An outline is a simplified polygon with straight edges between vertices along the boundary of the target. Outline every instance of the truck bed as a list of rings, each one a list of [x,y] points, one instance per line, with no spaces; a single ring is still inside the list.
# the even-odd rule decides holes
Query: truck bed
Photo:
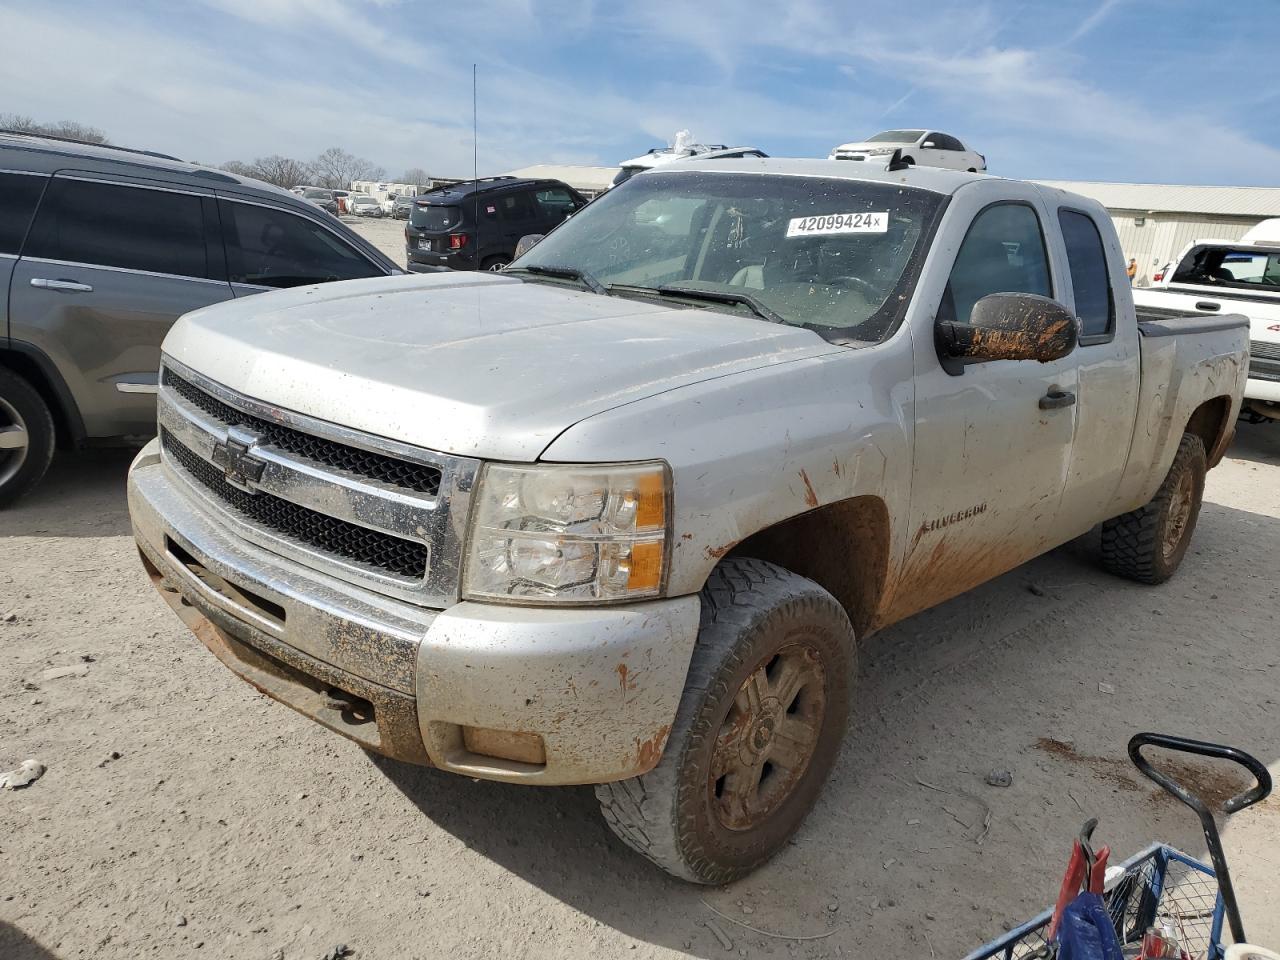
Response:
[[[1240,313],[1216,314],[1143,305],[1136,307],[1139,333],[1145,337],[1173,336],[1181,334],[1195,334],[1249,327],[1249,318]]]

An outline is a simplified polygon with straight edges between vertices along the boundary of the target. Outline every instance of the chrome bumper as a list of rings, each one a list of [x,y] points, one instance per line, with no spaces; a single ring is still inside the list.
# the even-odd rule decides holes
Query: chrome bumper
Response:
[[[136,459],[128,479],[129,504],[136,540],[153,581],[170,606],[224,663],[263,692],[379,753],[476,777],[534,784],[605,782],[637,775],[657,764],[682,693],[698,625],[700,601],[694,596],[624,606],[548,609],[461,602],[439,612],[380,595],[289,560],[231,534],[189,496],[161,462],[154,440]]]

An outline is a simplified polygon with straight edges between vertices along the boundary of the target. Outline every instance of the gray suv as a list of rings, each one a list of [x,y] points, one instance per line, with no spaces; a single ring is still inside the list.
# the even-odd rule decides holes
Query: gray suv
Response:
[[[155,396],[162,338],[179,315],[206,305],[282,287],[402,273],[394,263],[345,226],[310,203],[270,185],[153,153],[0,132],[0,508],[34,486],[44,474],[55,449],[155,434]]]

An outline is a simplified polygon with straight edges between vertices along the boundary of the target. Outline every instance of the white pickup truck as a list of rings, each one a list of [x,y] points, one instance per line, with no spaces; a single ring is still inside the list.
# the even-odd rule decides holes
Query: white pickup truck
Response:
[[[1244,392],[1246,415],[1258,422],[1280,420],[1280,218],[1260,222],[1238,241],[1205,239],[1192,242],[1154,286],[1133,291],[1138,309],[1147,316],[1197,314],[1210,317],[1227,311],[1245,314],[1251,320],[1249,373]]]
[[[1155,584],[1181,563],[1196,522],[1206,470],[1224,454],[1240,407],[1247,345],[1246,320],[1235,316],[1137,321],[1112,221],[1095,201],[1031,184],[936,169],[879,170],[842,161],[749,159],[675,164],[635,177],[583,209],[501,273],[412,276],[298,288],[190,312],[168,334],[159,384],[159,436],[132,465],[128,499],[143,564],[172,608],[226,665],[266,693],[375,752],[465,775],[530,785],[594,783],[608,824],[630,846],[679,878],[714,884],[746,874],[786,843],[822,790],[846,732],[859,638],[969,589],[1101,524],[1103,561],[1113,572]]]

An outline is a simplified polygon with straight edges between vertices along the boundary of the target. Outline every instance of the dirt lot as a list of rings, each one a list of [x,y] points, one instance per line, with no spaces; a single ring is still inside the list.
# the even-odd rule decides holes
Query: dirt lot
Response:
[[[25,790],[0,793],[0,957],[6,958],[143,957],[317,958],[344,942],[361,958],[615,957],[956,957],[1052,899],[1070,839],[1088,813],[1103,818],[1098,834],[1124,855],[1160,837],[1201,855],[1204,847],[1191,814],[1139,780],[1124,761],[1124,743],[1139,728],[1239,743],[1280,769],[1276,697],[1280,529],[1280,427],[1244,427],[1230,458],[1212,474],[1195,544],[1178,578],[1162,588],[1143,588],[1100,573],[1087,537],[866,642],[851,734],[825,795],[792,846],[755,876],[725,889],[697,889],[666,878],[615,841],[598,818],[590,788],[536,790],[469,780],[378,759],[257,694],[213,659],[154,595],[135,558],[122,492],[127,452],[61,456],[40,491],[0,517],[0,770],[33,756],[48,765],[46,776]],[[1280,944],[1280,804],[1273,800],[1232,820],[1226,836],[1253,940]],[[713,909],[763,931],[817,939],[775,939],[715,916]],[[992,768],[1012,771],[1008,789],[983,783]],[[84,675],[44,680],[44,670],[82,666]],[[706,922],[716,923],[733,943],[729,952]]]
[[[354,230],[363,236],[397,264],[403,267],[406,263],[404,231],[406,221],[387,217],[379,218],[344,216],[343,221]]]

